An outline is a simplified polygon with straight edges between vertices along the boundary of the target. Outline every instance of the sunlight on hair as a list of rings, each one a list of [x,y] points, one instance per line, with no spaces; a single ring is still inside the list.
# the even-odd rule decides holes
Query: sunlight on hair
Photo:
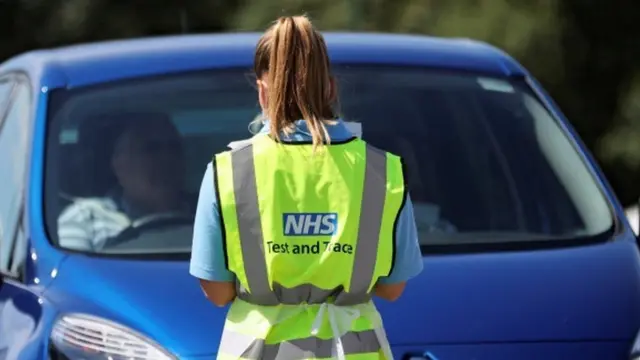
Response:
[[[305,120],[312,136],[314,151],[319,145],[331,143],[324,122],[335,120],[334,104],[337,90],[331,74],[327,48],[323,37],[313,26],[306,16],[280,17],[265,33],[258,42],[255,55],[254,70],[258,79],[269,84],[266,88],[268,98],[265,114],[269,120],[269,134],[278,141],[282,133],[289,134],[293,131],[297,120]]]

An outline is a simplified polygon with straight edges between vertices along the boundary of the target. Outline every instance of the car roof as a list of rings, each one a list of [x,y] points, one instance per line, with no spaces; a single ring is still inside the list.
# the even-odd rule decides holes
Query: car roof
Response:
[[[19,55],[0,65],[0,73],[19,71],[29,74],[34,85],[52,88],[61,87],[73,88],[112,81],[153,75],[227,67],[252,67],[255,46],[261,33],[225,33],[204,35],[180,35],[97,42],[33,51]],[[524,74],[525,70],[512,58],[496,48],[484,43],[467,39],[445,38],[400,34],[362,33],[330,33],[324,33],[332,63],[382,64],[404,66],[425,66],[438,68],[467,70],[505,76],[516,74]]]

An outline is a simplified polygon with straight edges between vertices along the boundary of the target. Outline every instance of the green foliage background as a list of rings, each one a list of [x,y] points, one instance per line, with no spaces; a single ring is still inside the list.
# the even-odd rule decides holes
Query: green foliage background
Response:
[[[551,93],[596,156],[623,203],[628,205],[640,196],[640,25],[640,1],[626,0],[234,0],[0,0],[0,60],[30,49],[108,39],[179,33],[262,30],[279,15],[307,13],[322,30],[341,30],[412,33],[483,40],[499,47],[515,57],[533,73]]]

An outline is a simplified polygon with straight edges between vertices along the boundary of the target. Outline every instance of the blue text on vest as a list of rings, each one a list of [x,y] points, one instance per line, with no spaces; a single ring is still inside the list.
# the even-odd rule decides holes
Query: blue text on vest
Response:
[[[310,236],[319,235],[323,236],[334,235],[337,229],[338,221],[338,217],[337,213],[283,213],[283,234],[286,236]]]

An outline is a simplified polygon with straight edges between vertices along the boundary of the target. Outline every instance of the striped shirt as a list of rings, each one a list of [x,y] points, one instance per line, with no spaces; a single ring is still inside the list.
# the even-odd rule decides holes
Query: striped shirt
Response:
[[[115,236],[131,225],[137,220],[149,215],[153,215],[136,208],[125,201],[119,192],[113,192],[110,197],[82,198],[77,199],[62,212],[58,218],[58,236],[59,246],[69,249],[96,252],[102,249],[107,239]],[[194,211],[186,198],[179,211],[190,214]]]
[[[61,247],[75,250],[92,251],[97,251],[101,249],[107,239],[116,235],[126,228],[131,225],[132,221],[126,213],[119,207],[117,202],[113,198],[107,197],[101,198],[91,198],[79,199],[65,209],[58,218],[58,240]]]

